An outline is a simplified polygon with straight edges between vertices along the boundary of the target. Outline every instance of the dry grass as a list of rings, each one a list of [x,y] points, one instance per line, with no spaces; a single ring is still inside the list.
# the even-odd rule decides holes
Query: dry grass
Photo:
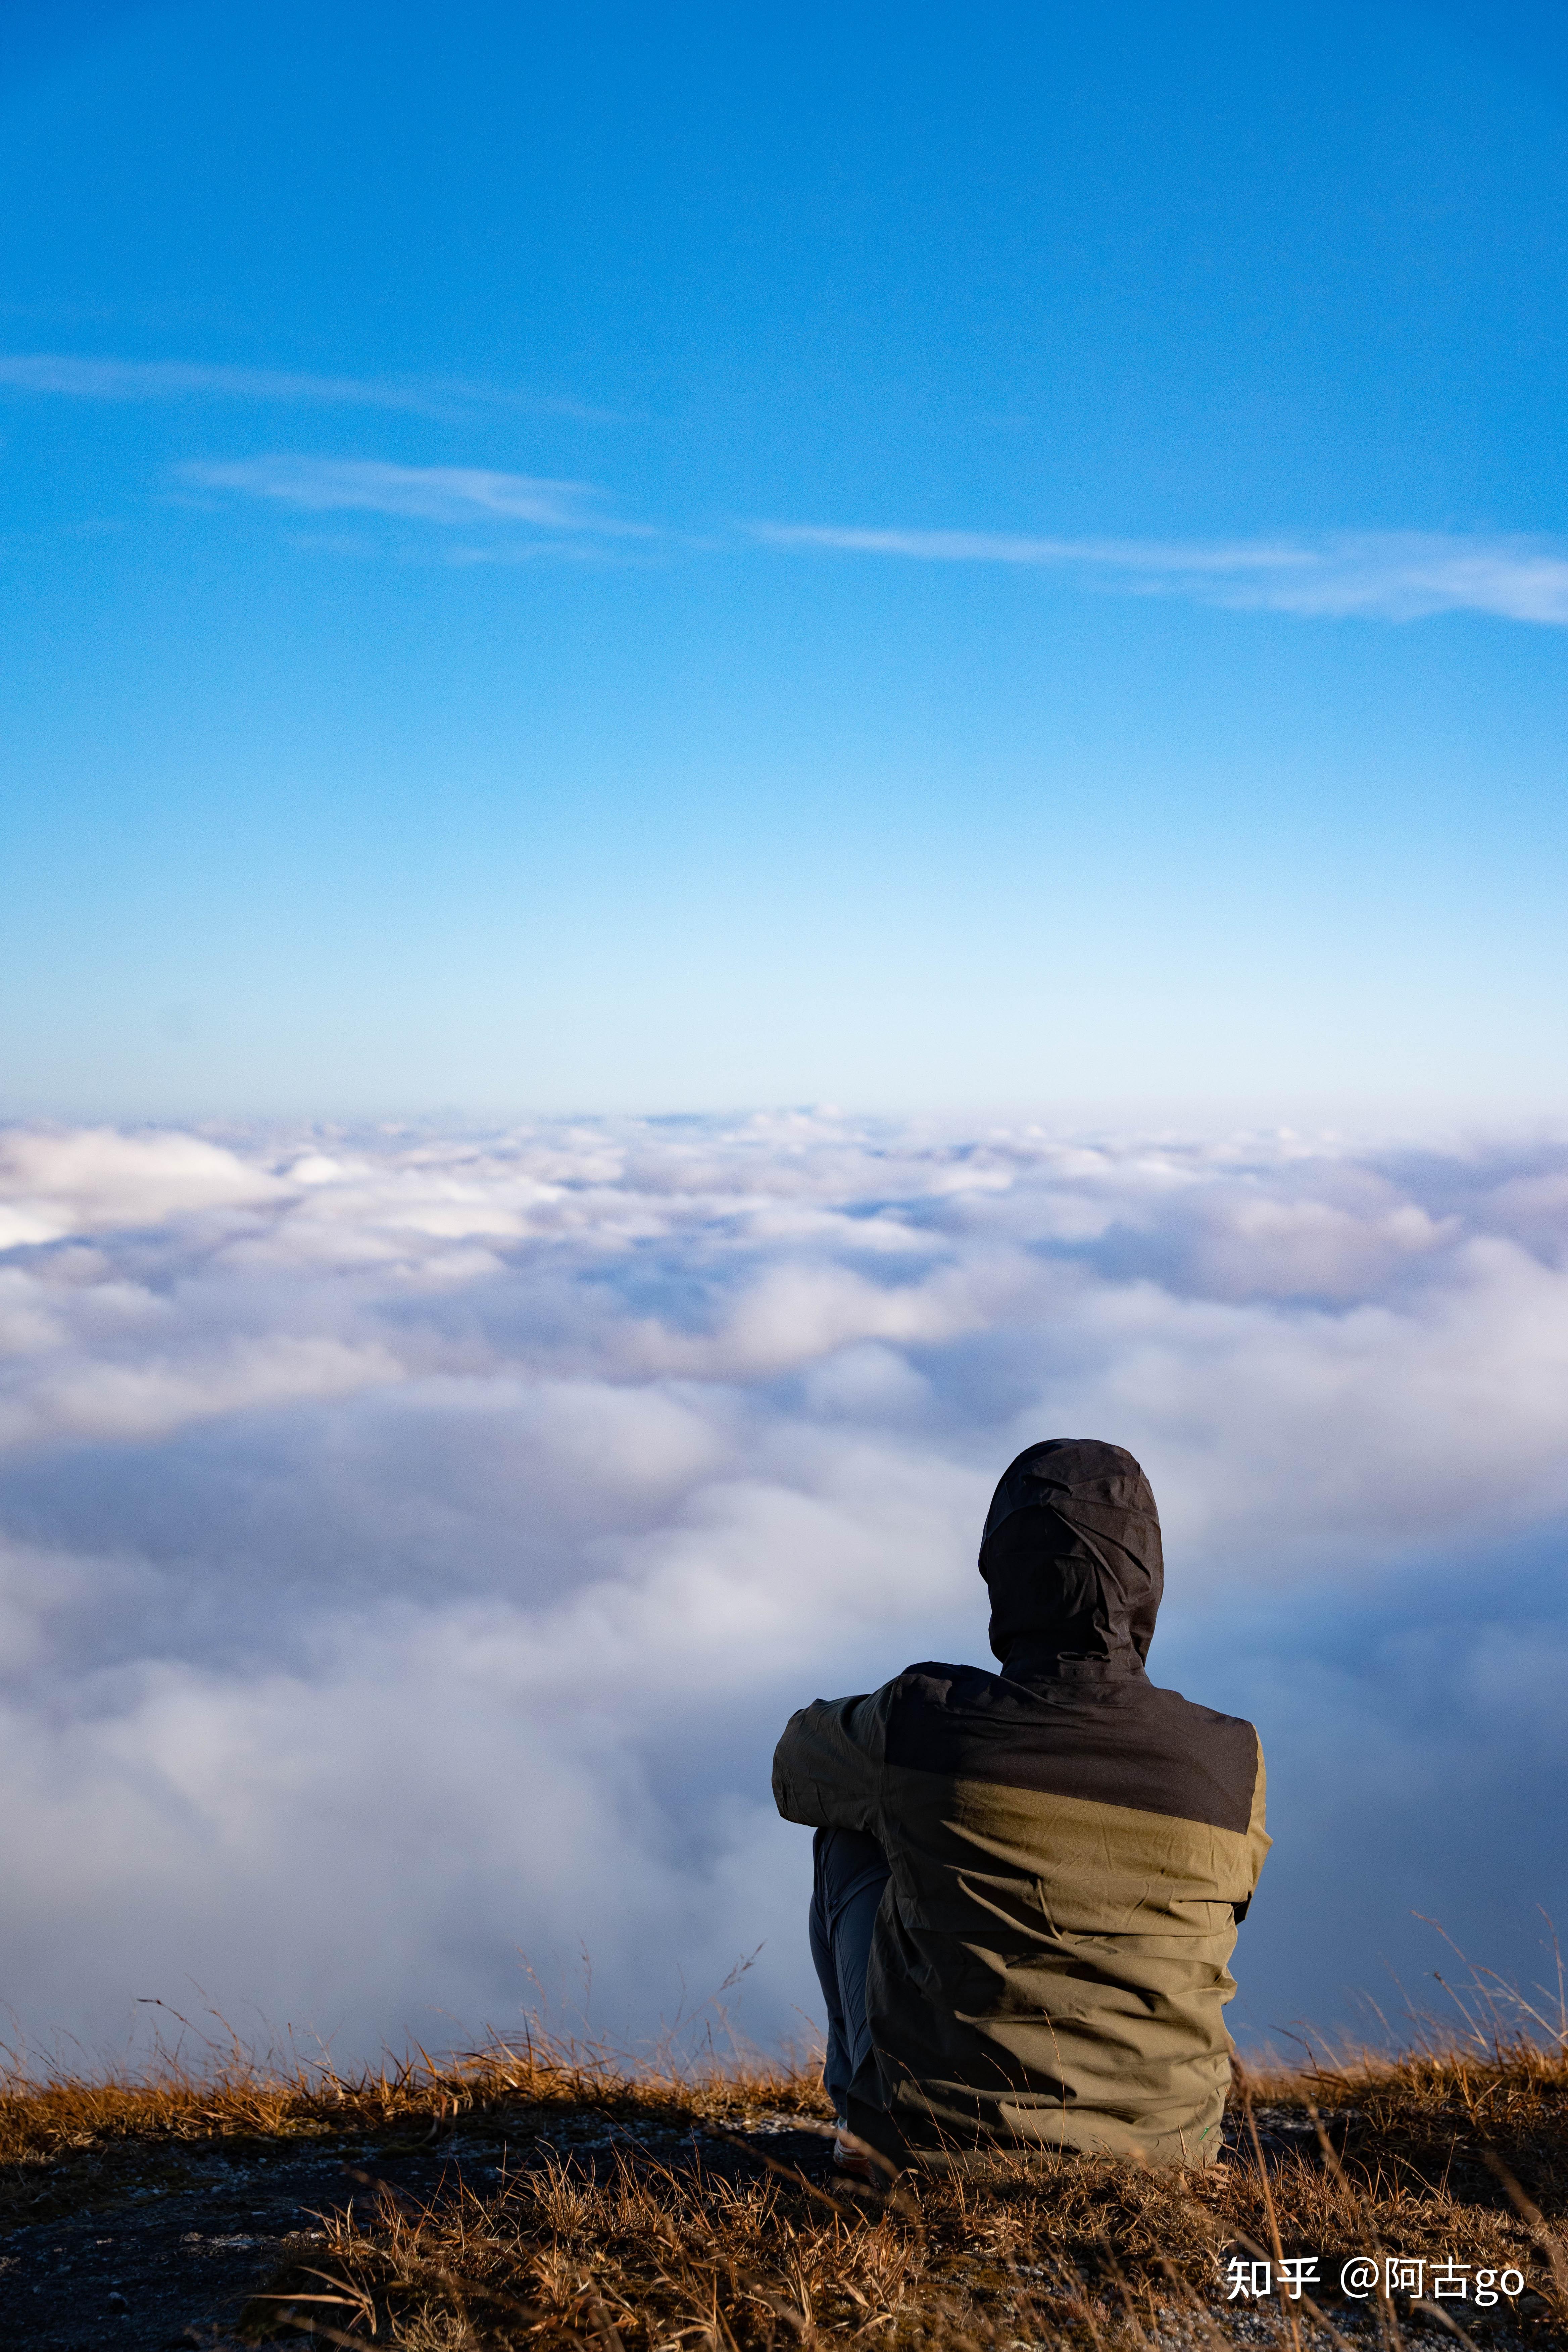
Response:
[[[15,2063],[0,2075],[0,2231],[38,2210],[44,2182],[53,2184],[50,2210],[70,2210],[73,2184],[123,2159],[135,2163],[195,2144],[374,2141],[381,2156],[438,2146],[458,2129],[513,2137],[552,2116],[592,2115],[633,2127],[658,2122],[680,2127],[737,2118],[759,2107],[818,2118],[827,2111],[810,2075],[763,2064],[712,2064],[686,2077],[668,2069],[619,2066],[605,2052],[539,2037],[440,2063],[425,2054],[347,2074],[323,2063],[280,2065],[251,2057],[237,2042],[223,2058],[205,2042],[195,2064],[163,2053],[137,2076],[41,2074]]]
[[[826,2120],[811,2069],[620,2070],[602,2053],[534,2043],[349,2076],[309,2066],[279,2074],[236,2058],[196,2077],[171,2065],[147,2082],[12,2081],[0,2095],[0,2196],[34,2212],[46,2179],[68,2200],[74,2168],[141,2161],[183,2141],[353,2139],[363,2171],[412,2146],[459,2147],[440,2194],[421,2209],[384,2189],[356,2218],[337,2214],[308,2268],[285,2273],[248,2308],[246,2335],[459,2352],[531,2345],[544,2352],[743,2352],[832,2342],[954,2347],[1215,2342],[1237,2306],[1226,2304],[1225,2261],[1234,2253],[1321,2255],[1320,2297],[1344,2328],[1339,2264],[1361,2250],[1523,2272],[1528,2292],[1510,2306],[1441,2305],[1479,2340],[1504,2319],[1512,2339],[1568,2344],[1568,2054],[1522,2039],[1341,2060],[1238,2081],[1241,2152],[1211,2171],[1169,2172],[1084,2158],[996,2168],[985,2181],[910,2177],[886,2193],[830,2191],[751,2152],[727,2160],[723,2135],[767,2116]],[[623,2144],[588,2157],[550,2153],[550,2131],[586,2117],[627,2127]],[[1306,2304],[1257,2305],[1258,2340],[1313,2340]],[[1412,2315],[1400,2298],[1359,2308],[1391,2346]],[[462,2162],[480,2150],[502,2169],[480,2191],[462,2181]],[[1269,2160],[1249,2158],[1249,2105]]]
[[[591,2111],[630,2122],[657,2114],[692,2119],[741,2115],[760,2103],[815,2116],[827,2112],[809,2077],[764,2065],[716,2067],[687,2079],[654,2069],[626,2072],[600,2053],[529,2042],[437,2063],[426,2054],[348,2075],[324,2064],[279,2069],[236,2053],[231,2063],[191,2067],[163,2062],[144,2078],[34,2077],[18,2070],[0,2079],[0,2167],[53,2160],[69,2148],[159,2141],[353,2135],[408,2130],[425,2140],[460,2123],[482,2123],[526,2109]]]
[[[1243,2097],[1266,2091],[1265,2127],[1321,2116],[1326,2144],[1262,2167],[1246,2161],[1186,2174],[1073,2158],[1032,2168],[1000,2166],[986,2182],[910,2179],[887,2196],[830,2195],[784,2171],[731,2179],[624,2150],[593,2173],[550,2161],[479,2195],[465,2189],[422,2212],[384,2196],[374,2226],[341,2224],[329,2242],[332,2280],[282,2279],[273,2293],[300,2292],[290,2317],[426,2352],[529,2343],[668,2352],[686,2343],[722,2352],[824,2339],[956,2346],[1199,2340],[1225,2304],[1225,2258],[1236,2252],[1320,2252],[1331,2291],[1343,2256],[1365,2249],[1525,2273],[1525,2324],[1543,2340],[1568,2340],[1568,2278],[1553,2230],[1568,2201],[1568,2062],[1521,2045],[1482,2061],[1467,2053],[1357,2065],[1243,2085]],[[1487,2154],[1529,2181],[1542,2221],[1519,2212]],[[810,2083],[798,2076],[752,2087],[773,2102],[812,2103]],[[290,2309],[281,2302],[252,2311],[257,2333]],[[306,2303],[305,2294],[342,2295],[337,2305]]]

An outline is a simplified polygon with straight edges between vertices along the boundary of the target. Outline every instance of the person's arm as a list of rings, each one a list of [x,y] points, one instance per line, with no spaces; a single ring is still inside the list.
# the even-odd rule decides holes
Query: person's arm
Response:
[[[1257,1771],[1247,1843],[1246,1866],[1249,1882],[1246,1895],[1232,1906],[1237,1924],[1247,1917],[1263,1864],[1272,1843],[1266,1830],[1266,1770],[1260,1740],[1258,1744]]]
[[[816,1828],[845,1828],[877,1835],[885,1738],[885,1711],[880,1693],[830,1701],[817,1700],[792,1716],[775,1752],[772,1784],[779,1811],[785,1819]]]

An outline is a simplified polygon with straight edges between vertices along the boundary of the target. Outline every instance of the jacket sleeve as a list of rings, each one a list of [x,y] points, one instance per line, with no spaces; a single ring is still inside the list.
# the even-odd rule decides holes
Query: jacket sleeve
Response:
[[[1232,1906],[1237,1923],[1246,1917],[1272,1841],[1266,1829],[1266,1801],[1267,1776],[1260,1739],[1258,1748],[1258,1761],[1250,1821],[1247,1834],[1246,1864],[1249,1881],[1246,1895]]]
[[[775,1751],[772,1783],[778,1810],[785,1819],[813,1827],[854,1829],[876,1836],[879,1819],[886,1713],[881,1693],[831,1701],[816,1700],[792,1717]]]

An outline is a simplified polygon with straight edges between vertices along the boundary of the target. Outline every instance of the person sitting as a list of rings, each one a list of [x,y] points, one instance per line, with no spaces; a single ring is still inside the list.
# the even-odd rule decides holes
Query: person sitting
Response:
[[[990,1594],[989,1643],[1002,1671],[930,1662],[913,1664],[873,1694],[811,1704],[793,1716],[775,1751],[773,1795],[784,1817],[816,1829],[810,1940],[830,2026],[823,2080],[836,2109],[840,2165],[862,2174],[912,2163],[964,2169],[998,2154],[1068,2150],[1202,2165],[1216,2156],[1231,2058],[1221,2011],[1237,1990],[1227,1965],[1268,1850],[1262,1750],[1254,1727],[1153,1685],[1143,1670],[1164,1582],[1160,1525],[1151,1486],[1131,1454],[1100,1441],[1052,1440],[1028,1446],[1001,1477],[984,1525],[978,1563]]]

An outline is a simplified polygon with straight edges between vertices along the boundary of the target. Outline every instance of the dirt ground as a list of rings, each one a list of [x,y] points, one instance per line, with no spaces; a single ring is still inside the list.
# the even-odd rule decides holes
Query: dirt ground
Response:
[[[229,2346],[247,2305],[279,2273],[310,2263],[312,2249],[325,2245],[329,2217],[347,2211],[369,2224],[383,2183],[414,2206],[439,2205],[461,2189],[490,2189],[507,2172],[558,2157],[586,2170],[625,2147],[639,2147],[663,2161],[700,2164],[717,2180],[758,2168],[731,2137],[641,2124],[634,2130],[590,2110],[574,2116],[522,2115],[507,2124],[453,2134],[426,2147],[398,2138],[222,2139],[146,2151],[132,2143],[80,2166],[64,2165],[37,2187],[43,2215],[0,2238],[0,2344],[6,2352],[170,2352]],[[765,2126],[753,2135],[759,2151],[825,2181],[830,2169],[826,2143],[819,2134]]]
[[[55,2166],[37,2181],[37,2219],[22,2217],[0,2244],[0,2345],[8,2352],[219,2352],[256,2339],[272,2310],[264,2297],[285,2280],[297,2297],[341,2214],[374,2230],[388,2190],[412,2212],[458,2205],[466,2192],[491,2196],[509,2176],[557,2162],[584,2178],[606,2173],[623,2152],[706,2179],[715,2191],[784,2166],[801,2187],[836,2188],[826,2137],[788,2115],[752,2117],[718,2131],[646,2117],[619,2122],[593,2108],[563,2112],[558,2105],[468,2124],[437,2138],[358,2131],[308,2139],[234,2137],[153,2147],[132,2141]],[[1274,2316],[1218,2309],[1195,2326],[1191,2312],[1159,2312],[1142,2339],[1154,2351],[1282,2342]],[[1340,2307],[1328,2315],[1351,2345],[1380,2341],[1372,2310]],[[1489,2352],[1543,2344],[1540,2325],[1518,2335],[1501,2312],[1483,2332]],[[1282,2116],[1264,2137],[1270,2163],[1299,2153],[1300,2125]],[[1444,2329],[1405,2327],[1406,2352],[1458,2342]],[[1332,2336],[1303,2325],[1301,2352],[1331,2345]],[[353,2315],[323,2303],[314,2314],[325,2329]],[[309,2341],[290,2327],[280,2340]]]

